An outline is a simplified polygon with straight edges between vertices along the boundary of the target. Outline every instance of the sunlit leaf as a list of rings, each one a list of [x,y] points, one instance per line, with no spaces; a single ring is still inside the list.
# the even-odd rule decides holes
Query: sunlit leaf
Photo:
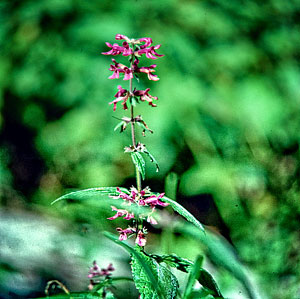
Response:
[[[120,193],[117,192],[117,187],[97,187],[95,188],[91,188],[72,192],[64,195],[58,198],[51,203],[52,204],[53,204],[61,200],[67,199],[78,200],[84,200],[93,198],[101,196],[116,196]],[[126,188],[120,187],[120,190],[126,194],[130,194],[130,193]]]

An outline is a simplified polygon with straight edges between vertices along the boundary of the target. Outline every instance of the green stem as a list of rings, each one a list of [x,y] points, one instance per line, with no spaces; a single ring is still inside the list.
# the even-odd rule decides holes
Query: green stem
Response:
[[[130,79],[129,82],[129,88],[131,104],[131,130],[132,142],[135,149],[137,145],[135,135],[135,130],[134,123],[135,125],[134,118],[134,108],[132,104],[132,91],[133,93],[132,79]],[[140,192],[142,189],[141,179],[141,175],[138,169],[138,167],[135,167],[136,176],[137,190]],[[131,60],[130,68],[132,68],[133,63],[134,55],[132,55]]]

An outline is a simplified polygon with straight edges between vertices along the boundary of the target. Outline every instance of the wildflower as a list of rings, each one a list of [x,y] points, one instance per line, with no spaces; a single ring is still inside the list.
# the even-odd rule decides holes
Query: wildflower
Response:
[[[123,80],[129,80],[133,78],[132,70],[126,66],[120,63],[116,62],[115,58],[114,60],[113,58],[112,60],[115,65],[110,65],[110,66],[109,70],[114,72],[113,73],[109,78],[110,79],[115,79],[119,78],[119,74],[122,73],[124,73],[124,77]]]
[[[150,205],[151,207],[155,207],[157,205],[164,207],[168,206],[170,204],[166,203],[165,203],[159,200],[166,194],[164,193],[159,194],[158,196],[154,195],[148,197],[144,200],[146,204]]]
[[[104,279],[109,278],[112,273],[109,273],[115,270],[112,264],[110,263],[107,268],[104,268],[100,269],[100,268],[96,262],[97,261],[94,261],[92,266],[89,271],[88,278],[90,278],[90,284],[88,285],[88,289],[91,290],[92,290],[95,285],[99,284],[101,277],[104,277]],[[95,278],[96,276],[96,280]]]
[[[152,102],[154,101],[152,100],[158,100],[158,98],[149,94],[150,88],[145,89],[147,90],[135,90],[133,91],[134,95],[139,96],[141,101],[146,101],[148,102],[150,106],[154,107],[158,106]]]
[[[128,108],[126,103],[129,98],[129,92],[125,89],[123,89],[119,84],[118,88],[118,92],[117,92],[114,97],[117,98],[111,102],[109,102],[109,104],[113,104],[113,111],[117,110],[116,109],[116,106],[118,102],[122,101],[123,109],[125,110],[129,109]]]
[[[120,46],[116,43],[113,44],[113,45],[107,42],[106,41],[106,45],[110,48],[111,48],[111,50],[107,52],[102,52],[103,55],[111,55],[115,56],[121,54],[126,50],[125,48]]]
[[[94,261],[92,266],[89,271],[88,278],[92,278],[100,276],[108,276],[112,274],[110,272],[114,271],[113,265],[110,263],[106,269],[101,269],[98,265],[96,261]]]
[[[158,75],[154,75],[151,73],[155,72],[154,68],[156,67],[156,64],[151,65],[148,67],[138,67],[139,60],[136,58],[133,64],[133,72],[139,73],[146,73],[148,75],[148,79],[150,80],[157,81],[160,79],[156,76]]]
[[[119,234],[119,239],[120,241],[127,240],[128,236],[126,235],[135,233],[136,229],[134,228],[132,228],[128,227],[128,228],[123,230],[122,228],[117,228],[115,229],[119,232],[120,236]]]
[[[150,48],[143,48],[135,52],[135,53],[139,55],[146,54],[146,57],[150,59],[157,59],[158,57],[162,57],[165,55],[159,54],[154,50],[160,49],[159,48],[161,47],[160,43],[159,45],[148,47]]]
[[[113,216],[106,219],[113,220],[114,220],[118,218],[119,217],[123,217],[123,219],[128,220],[132,219],[133,217],[134,219],[134,214],[129,212],[127,210],[119,209],[115,208],[117,207],[111,206],[112,210],[118,212]]]
[[[135,243],[142,247],[144,247],[146,245],[146,241],[145,234],[140,230],[139,230]]]
[[[116,40],[120,40],[124,39],[125,40],[128,42],[132,41],[127,37],[127,36],[119,34],[116,34],[115,38]]]
[[[154,217],[149,214],[147,218],[147,222],[148,222],[153,225],[155,225],[159,223],[153,218]]]
[[[147,37],[143,38],[139,38],[138,41],[143,42],[145,42],[145,44],[140,46],[140,49],[143,49],[149,47],[152,43],[152,39]]]
[[[116,199],[122,198],[124,200],[129,202],[133,202],[134,200],[131,196],[121,191],[121,190],[118,186],[116,189],[119,194],[120,195],[114,196],[110,196],[111,198]]]

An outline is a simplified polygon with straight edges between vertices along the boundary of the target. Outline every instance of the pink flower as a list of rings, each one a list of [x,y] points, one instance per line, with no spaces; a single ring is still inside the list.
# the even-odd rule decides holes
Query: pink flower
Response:
[[[128,220],[132,219],[133,217],[134,219],[134,214],[129,212],[127,210],[119,209],[115,208],[117,207],[111,206],[112,210],[118,212],[113,216],[106,219],[113,220],[114,220],[120,217],[123,217],[123,219]]]
[[[135,243],[142,247],[144,247],[146,245],[146,241],[145,234],[140,230],[139,230]]]
[[[152,43],[152,39],[148,37],[144,37],[146,38],[141,38],[137,39],[141,42],[144,42],[145,44],[140,46],[140,49],[143,49],[150,46]]]
[[[133,202],[134,200],[131,196],[121,191],[122,190],[118,187],[116,188],[118,193],[120,194],[116,196],[111,196],[111,198],[117,199],[121,198],[125,200],[126,201]]]
[[[116,34],[115,39],[118,40],[123,40],[123,39],[127,41],[128,42],[130,42],[130,40],[127,36],[119,34]]]
[[[129,46],[128,42],[124,41],[123,44],[123,54],[121,55],[126,56],[128,56],[133,54],[133,52],[131,48]]]
[[[135,233],[136,229],[135,231],[135,228],[130,228],[130,227],[128,228],[123,230],[122,228],[117,228],[115,229],[119,232],[120,236],[119,234],[119,239],[120,241],[127,240],[128,236],[126,235]]]
[[[111,48],[111,50],[107,52],[102,52],[103,55],[111,55],[115,56],[121,54],[125,51],[125,48],[124,48],[120,46],[116,43],[113,44],[113,45],[107,42],[106,41],[106,45]]]
[[[112,60],[115,65],[110,65],[109,71],[113,71],[113,75],[110,76],[109,79],[114,79],[119,78],[119,74],[122,73],[124,73],[124,79],[122,80],[129,80],[133,78],[132,70],[126,66],[120,63],[117,63],[115,59],[112,59]]]
[[[110,263],[106,269],[104,268],[100,269],[100,268],[96,262],[95,260],[93,263],[93,266],[90,268],[88,278],[93,278],[97,276],[107,276],[111,275],[110,271],[111,272],[115,270],[112,264]]]
[[[153,103],[153,100],[158,100],[158,98],[153,96],[148,93],[150,90],[150,88],[145,89],[147,90],[135,90],[133,91],[134,95],[139,96],[141,101],[147,101],[152,107],[156,107],[157,105]]]
[[[164,193],[162,193],[157,196],[153,195],[145,199],[145,203],[151,205],[149,206],[155,207],[157,205],[164,207],[168,206],[170,204],[166,203],[165,203],[159,200],[166,194]]]
[[[151,65],[148,67],[138,67],[139,60],[136,58],[133,64],[133,72],[147,73],[149,81],[150,80],[157,81],[160,79],[157,76],[152,74],[152,73],[156,71],[154,69],[156,66],[156,64]]]
[[[147,219],[147,223],[148,222],[153,225],[155,225],[159,223],[152,217],[154,216],[148,215]]]
[[[108,103],[114,105],[113,110],[114,111],[116,110],[116,106],[118,102],[122,101],[123,109],[125,110],[129,109],[128,108],[126,103],[129,98],[129,93],[128,91],[124,89],[119,85],[118,87],[118,91],[115,96],[117,98],[111,102]]]
[[[158,57],[162,57],[165,55],[159,54],[154,50],[160,49],[159,48],[161,47],[160,43],[159,45],[148,47],[150,48],[143,48],[137,51],[136,53],[139,55],[146,54],[146,57],[152,59],[157,59]]]

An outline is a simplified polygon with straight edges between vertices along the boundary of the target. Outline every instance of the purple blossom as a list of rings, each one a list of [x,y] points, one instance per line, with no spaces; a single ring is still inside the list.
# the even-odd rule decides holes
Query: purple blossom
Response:
[[[129,195],[121,191],[121,190],[118,186],[116,189],[119,194],[120,195],[115,196],[111,196],[111,198],[117,199],[121,198],[125,200],[125,201],[132,202],[135,200]]]
[[[146,101],[148,102],[150,106],[154,107],[158,106],[152,102],[154,101],[152,100],[158,100],[158,98],[153,96],[149,94],[150,88],[145,89],[147,90],[134,90],[133,93],[134,95],[139,96],[141,101]]]
[[[123,53],[125,49],[117,44],[118,43],[114,43],[113,45],[107,42],[106,41],[106,45],[110,48],[111,48],[111,50],[107,52],[102,52],[103,55],[111,55],[115,56]]]
[[[146,245],[146,241],[145,234],[140,230],[139,229],[138,233],[135,243],[142,247],[144,247]]]
[[[112,264],[110,263],[107,268],[103,268],[101,269],[96,262],[97,261],[94,261],[92,266],[89,271],[88,278],[92,278],[100,276],[107,276],[111,275],[110,271],[111,272],[115,270]]]
[[[144,200],[146,204],[150,205],[151,207],[155,207],[157,205],[164,207],[168,206],[170,204],[166,203],[165,203],[159,200],[166,194],[164,193],[159,194],[158,196],[154,195],[148,197]]]
[[[151,65],[148,67],[138,67],[139,60],[136,58],[133,64],[133,72],[140,73],[146,73],[148,75],[148,79],[150,80],[157,81],[160,79],[156,76],[158,75],[154,75],[151,73],[155,72],[154,68],[156,67],[156,64]]]
[[[122,73],[124,73],[124,79],[122,80],[129,80],[133,78],[132,70],[126,66],[120,63],[116,62],[115,58],[114,60],[113,58],[112,60],[114,64],[115,65],[110,65],[109,71],[113,71],[113,75],[110,76],[109,79],[114,79],[119,78],[119,74]]]
[[[114,216],[108,218],[106,219],[113,220],[114,220],[120,217],[123,217],[123,219],[128,220],[132,219],[133,217],[134,219],[134,214],[129,212],[127,210],[119,209],[115,208],[117,207],[111,206],[112,210],[117,212],[116,213]]]
[[[150,59],[157,59],[158,57],[162,57],[165,55],[159,54],[154,50],[160,49],[159,48],[161,47],[160,43],[159,45],[148,47],[150,48],[143,48],[135,52],[135,53],[139,55],[146,54],[146,57]]]
[[[115,39],[118,40],[123,40],[123,39],[127,41],[128,42],[130,42],[130,40],[127,36],[119,34],[116,34]]]
[[[111,102],[109,102],[109,104],[113,104],[113,111],[117,110],[116,109],[116,106],[118,102],[122,101],[123,109],[125,110],[129,109],[128,108],[126,103],[129,98],[129,92],[125,89],[123,89],[119,84],[118,88],[118,92],[117,92],[114,97],[117,98]]]
[[[147,219],[147,223],[148,222],[153,225],[157,225],[159,223],[152,217],[154,216],[148,215]]]
[[[144,42],[145,44],[140,46],[140,49],[143,49],[150,46],[152,43],[152,39],[148,37],[143,37],[145,38],[141,38],[137,39],[141,42]]]
[[[92,290],[95,285],[99,284],[100,280],[101,282],[101,277],[104,277],[104,279],[109,278],[112,273],[109,273],[115,270],[112,264],[110,263],[107,268],[104,268],[100,269],[100,268],[96,262],[97,261],[94,261],[92,266],[89,271],[88,278],[90,278],[90,284],[88,285],[88,289],[91,290]]]
[[[118,228],[115,229],[119,232],[120,236],[119,234],[119,239],[120,241],[127,240],[128,236],[126,235],[131,234],[132,234],[136,232],[136,229],[134,228],[128,227],[128,228],[123,230],[123,229],[118,227]]]

